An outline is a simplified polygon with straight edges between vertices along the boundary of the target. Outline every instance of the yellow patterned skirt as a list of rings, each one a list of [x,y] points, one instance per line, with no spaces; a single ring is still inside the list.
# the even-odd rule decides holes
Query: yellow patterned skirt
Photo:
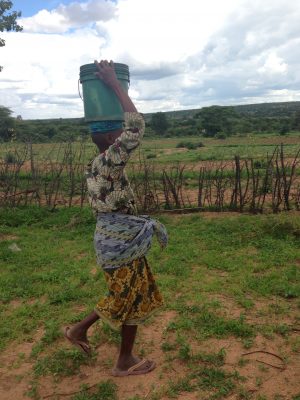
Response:
[[[163,299],[158,289],[149,266],[145,257],[141,257],[127,265],[118,268],[104,269],[105,277],[108,287],[108,294],[97,303],[95,310],[99,317],[110,324],[114,328],[119,328],[123,325],[138,325],[142,323],[159,308],[163,305]]]

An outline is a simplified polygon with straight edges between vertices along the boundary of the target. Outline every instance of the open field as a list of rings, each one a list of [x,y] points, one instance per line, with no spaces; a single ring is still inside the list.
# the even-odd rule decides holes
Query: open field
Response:
[[[201,147],[197,147],[200,143],[199,138],[173,139],[145,139],[140,149],[135,152],[126,169],[135,191],[139,209],[143,212],[149,212],[166,209],[199,207],[199,209],[223,211],[230,210],[249,211],[255,213],[268,211],[277,212],[283,210],[300,209],[300,146],[299,135],[290,135],[282,137],[269,135],[243,138],[233,137],[225,140],[203,139]],[[2,159],[0,166],[0,206],[29,205],[46,205],[52,209],[59,206],[83,205],[86,201],[86,184],[84,175],[87,162],[96,154],[94,145],[89,142],[54,144],[4,144],[0,147]]]
[[[119,336],[101,321],[90,332],[94,351],[91,359],[86,358],[62,338],[61,328],[79,320],[92,309],[98,299],[105,291],[104,277],[96,265],[92,242],[95,221],[89,209],[65,208],[50,212],[46,208],[29,207],[17,209],[2,209],[0,215],[0,247],[1,257],[0,280],[0,310],[1,314],[0,337],[0,398],[4,400],[42,399],[101,400],[164,400],[169,399],[198,400],[300,400],[300,340],[299,333],[300,285],[299,276],[300,254],[300,215],[296,212],[255,216],[232,213],[207,213],[177,216],[157,215],[167,225],[171,243],[162,254],[155,243],[148,257],[165,300],[164,308],[139,331],[136,350],[140,355],[156,360],[158,366],[150,375],[125,378],[113,378],[110,374],[118,350]]]
[[[285,136],[271,135],[248,135],[240,137],[234,136],[224,140],[212,138],[196,137],[156,138],[152,139],[145,137],[142,142],[141,151],[136,153],[132,161],[136,161],[141,156],[148,158],[157,163],[173,163],[178,161],[184,163],[194,163],[199,161],[212,160],[231,160],[235,155],[239,155],[242,159],[257,158],[255,159],[264,158],[273,152],[275,147],[284,144],[287,156],[294,156],[300,145],[300,133],[294,133]],[[65,144],[61,143],[53,143],[35,144],[32,145],[32,151],[36,160],[44,161],[49,160],[59,162],[63,160]],[[73,147],[74,157],[79,161],[85,163],[95,156],[96,152],[95,146],[92,142],[88,141],[82,146],[78,142]],[[21,154],[26,150],[26,146],[18,143],[2,143],[0,146],[0,158],[4,159],[6,154],[10,153],[14,154],[16,150]],[[181,142],[197,143],[201,142],[204,146],[197,149],[191,150],[185,148],[181,149],[175,147]]]
[[[149,157],[149,153],[157,156],[153,159],[157,162],[162,163],[178,162],[177,161],[185,163],[194,163],[199,161],[222,160],[232,160],[235,155],[239,155],[242,159],[257,158],[264,158],[273,152],[275,147],[283,143],[287,151],[287,155],[293,156],[299,147],[300,141],[300,134],[285,136],[286,137],[269,135],[256,135],[241,137],[231,137],[224,140],[219,139],[198,137],[187,138],[183,137],[174,139],[168,138],[160,140],[155,139],[151,140],[145,140],[142,147],[146,157]],[[194,150],[175,148],[181,142],[202,143],[204,146]]]

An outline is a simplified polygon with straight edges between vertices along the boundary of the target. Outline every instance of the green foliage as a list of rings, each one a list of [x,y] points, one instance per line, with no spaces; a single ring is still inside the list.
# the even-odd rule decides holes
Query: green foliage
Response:
[[[147,154],[146,159],[152,159],[157,157],[157,154],[151,153],[149,154]]]
[[[296,111],[292,120],[292,125],[294,130],[300,131],[300,108],[297,112]]]
[[[243,318],[233,319],[228,319],[220,316],[212,310],[206,304],[202,307],[196,307],[198,311],[191,312],[189,307],[184,306],[180,311],[182,317],[175,326],[180,329],[187,330],[193,329],[199,336],[206,337],[210,337],[214,336],[221,337],[232,335],[243,338],[253,337],[254,333],[253,328],[245,322]],[[187,316],[189,316],[187,320]]]
[[[191,392],[195,390],[195,385],[191,383],[191,380],[189,376],[181,378],[180,378],[176,381],[169,382],[169,386],[167,392],[168,396],[172,398],[177,397],[182,392]]]
[[[84,354],[79,351],[74,349],[68,350],[61,348],[50,356],[46,356],[42,358],[37,361],[34,367],[34,371],[36,376],[43,376],[51,374],[55,375],[64,376],[71,376],[80,371],[80,365],[87,365],[91,363],[91,361]]]
[[[221,132],[220,132],[215,135],[216,139],[219,139],[224,140],[228,137],[227,136],[225,133]]]
[[[280,121],[278,129],[279,130],[279,134],[283,136],[287,134],[291,129],[291,121],[288,119],[282,119],[284,120]]]
[[[220,139],[225,139],[232,135],[245,136],[252,133],[257,134],[261,133],[286,135],[292,131],[300,131],[300,119],[299,102],[287,102],[283,103],[255,104],[253,105],[228,107],[218,106],[206,107],[199,110],[189,110],[169,112],[161,112],[144,115],[146,123],[146,137],[159,135],[165,138],[196,136],[216,137]],[[4,141],[15,135],[17,141],[24,142],[31,141],[35,143],[58,142],[66,142],[82,140],[89,140],[90,136],[88,127],[83,118],[72,118],[40,120],[22,120],[21,116],[14,120],[14,134],[10,133],[7,138],[7,130]]]
[[[23,29],[17,22],[17,18],[21,16],[21,12],[11,11],[10,11],[13,6],[13,5],[12,1],[2,0],[0,2],[0,32],[9,31],[15,31],[17,32],[22,30]],[[5,45],[5,40],[1,38],[0,39],[0,47],[6,46]],[[2,67],[0,67],[0,72],[2,69]]]
[[[0,142],[3,141],[7,141],[12,139],[14,131],[15,125],[15,119],[11,116],[12,112],[10,109],[2,106],[0,106]]]
[[[161,346],[161,349],[165,352],[171,351],[176,349],[176,345],[171,343],[165,342],[163,342]]]
[[[15,154],[11,152],[9,152],[5,154],[4,158],[4,162],[8,164],[13,164],[17,162],[18,161],[17,158]]]
[[[221,349],[219,352],[215,353],[207,353],[201,352],[194,355],[193,356],[193,361],[197,363],[201,362],[202,363],[209,364],[212,366],[217,367],[224,366],[226,353],[224,349]]]
[[[262,169],[266,168],[267,164],[266,161],[262,160],[255,160],[253,163],[253,167],[257,169]]]
[[[300,224],[299,220],[295,219],[288,218],[285,214],[275,219],[274,216],[270,216],[262,225],[262,229],[264,233],[278,239],[283,238],[291,237],[298,238],[300,237]]]
[[[204,147],[204,144],[201,142],[196,142],[184,141],[180,141],[176,146],[176,148],[186,148],[190,150],[193,150],[202,147]]]
[[[209,397],[210,400],[217,399],[223,399],[229,395],[235,386],[234,379],[235,375],[226,372],[220,369],[214,368],[210,368],[204,367],[199,370],[197,378],[197,382],[198,386],[202,389],[207,389],[205,390],[214,389],[214,394]]]
[[[71,400],[117,400],[117,385],[113,382],[109,380],[102,382],[97,385],[96,388],[91,389],[87,388],[84,387],[81,392],[72,397]]]
[[[193,372],[183,377],[169,383],[167,391],[167,395],[172,398],[177,397],[183,392],[192,392],[198,390],[205,391],[206,395],[205,398],[211,400],[223,399],[231,393],[236,386],[236,381],[240,379],[239,375],[236,373],[228,373],[222,369],[211,366],[199,367]]]
[[[68,142],[78,140],[85,140],[90,138],[89,130],[83,119],[79,118],[75,118],[71,119],[63,119],[41,120],[17,120],[15,128],[17,140],[25,142],[29,141],[36,142]]]
[[[189,343],[187,343],[184,339],[180,338],[182,339],[178,342],[180,343],[178,354],[178,358],[181,360],[186,361],[190,359],[191,357],[191,349]]]
[[[151,128],[158,134],[164,134],[166,131],[169,125],[167,118],[165,113],[160,112],[156,112],[158,113],[153,114],[151,118]]]
[[[201,120],[201,124],[205,132],[204,136],[212,137],[224,131],[228,135],[233,134],[233,125],[235,120],[238,119],[238,116],[232,107],[210,106],[212,107],[203,107],[197,115]]]

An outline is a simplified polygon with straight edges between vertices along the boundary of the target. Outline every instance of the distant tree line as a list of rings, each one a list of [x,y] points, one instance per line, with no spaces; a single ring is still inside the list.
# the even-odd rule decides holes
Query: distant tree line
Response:
[[[224,139],[228,136],[265,133],[275,133],[283,135],[293,131],[300,131],[300,101],[297,109],[294,104],[291,112],[286,103],[285,112],[278,113],[270,112],[264,104],[260,107],[266,112],[262,113],[259,105],[245,106],[228,107],[224,106],[217,106],[205,107],[199,110],[169,113],[158,112],[150,115],[145,114],[146,126],[146,135],[151,136],[177,137],[192,136],[214,137]],[[80,140],[89,138],[89,132],[88,127],[83,118],[66,118],[42,120],[23,120],[20,115],[14,118],[10,109],[0,105],[0,141],[4,142],[14,140],[24,142],[66,142]]]
[[[260,115],[256,112],[238,112],[235,107],[219,106],[204,107],[192,115],[186,115],[180,119],[174,118],[170,118],[167,113],[160,112],[153,114],[147,124],[152,134],[156,135],[175,136],[182,136],[197,135],[207,137],[225,138],[228,136],[239,134],[260,133],[275,133],[284,135],[291,131],[300,131],[300,102],[297,111],[277,116],[272,116]]]
[[[12,111],[8,108],[0,106],[0,141],[4,142],[9,141],[31,142],[35,143],[54,142],[66,142],[78,140],[88,137],[88,128],[83,118],[73,119],[64,119],[66,118],[43,120],[23,120],[20,115],[16,118],[12,117]]]

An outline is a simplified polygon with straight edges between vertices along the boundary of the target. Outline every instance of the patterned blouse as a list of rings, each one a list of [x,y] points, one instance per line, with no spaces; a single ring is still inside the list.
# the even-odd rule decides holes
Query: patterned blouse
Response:
[[[132,151],[138,147],[143,136],[145,128],[144,120],[141,114],[134,112],[125,112],[125,124],[123,133],[116,140],[105,152],[98,155],[93,161],[88,164],[86,174],[89,202],[93,210],[96,214],[99,212],[106,212],[119,211],[124,213],[137,214],[133,192],[131,188],[124,168],[131,155]]]

